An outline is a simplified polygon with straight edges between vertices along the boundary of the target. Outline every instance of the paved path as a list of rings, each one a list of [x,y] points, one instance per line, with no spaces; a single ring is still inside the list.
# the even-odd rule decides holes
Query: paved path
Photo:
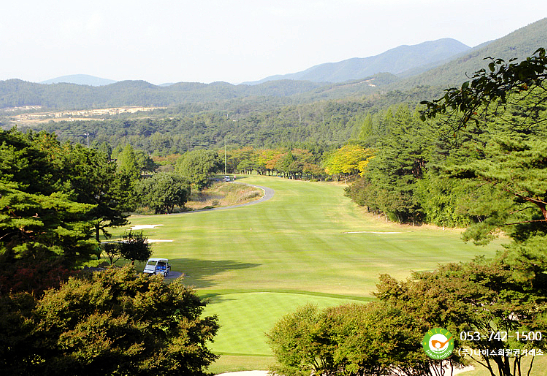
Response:
[[[180,272],[175,271],[171,271],[167,277],[164,278],[167,279],[175,279],[180,277],[181,275],[182,277],[182,273]]]

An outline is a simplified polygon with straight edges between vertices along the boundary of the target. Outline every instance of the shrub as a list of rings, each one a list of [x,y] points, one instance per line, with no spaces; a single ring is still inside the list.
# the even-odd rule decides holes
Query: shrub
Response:
[[[428,358],[423,350],[421,342],[424,334],[429,328],[424,327],[410,315],[388,304],[377,302],[366,304],[354,304],[320,310],[313,306],[308,305],[282,318],[268,334],[269,342],[279,365],[272,367],[272,371],[286,376],[333,375],[378,375],[395,374],[402,375],[431,375],[431,366],[438,367],[444,363]]]

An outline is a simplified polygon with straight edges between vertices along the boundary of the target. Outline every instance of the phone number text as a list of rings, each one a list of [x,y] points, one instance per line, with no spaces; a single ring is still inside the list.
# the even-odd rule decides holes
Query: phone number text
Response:
[[[509,333],[505,331],[493,331],[486,333],[486,334],[474,331],[463,331],[459,333],[460,340],[465,341],[479,341],[483,340],[494,341],[506,341],[510,338],[514,338],[518,341],[540,341],[544,338],[542,332],[538,331],[521,332],[517,331]]]

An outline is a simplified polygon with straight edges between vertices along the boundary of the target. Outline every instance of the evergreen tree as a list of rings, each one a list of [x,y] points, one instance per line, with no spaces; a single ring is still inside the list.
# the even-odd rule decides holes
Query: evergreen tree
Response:
[[[80,145],[74,146],[67,144],[61,157],[64,168],[64,175],[70,183],[70,187],[78,202],[93,204],[94,208],[89,213],[88,217],[93,224],[96,242],[100,243],[101,232],[107,238],[111,237],[107,229],[111,227],[118,227],[127,224],[125,212],[131,209],[130,195],[125,188],[127,176],[117,173],[117,165],[109,161],[106,155],[92,149],[85,148]]]
[[[94,205],[78,202],[70,186],[70,175],[65,177],[59,144],[53,135],[43,133],[39,134],[30,133],[26,135],[13,129],[9,131],[0,131],[0,261],[8,268],[15,259],[36,258],[55,255],[62,258],[71,266],[89,260],[91,254],[95,253],[97,247],[90,241],[92,225],[89,221]]]
[[[539,49],[537,54],[519,63],[506,64],[501,60],[493,60],[489,65],[489,73],[484,69],[475,73],[472,81],[464,84],[460,90],[448,89],[444,98],[431,102],[424,102],[427,106],[422,118],[433,117],[441,113],[451,112],[449,118],[455,119],[452,128],[456,129],[462,145],[451,152],[444,169],[448,177],[467,189],[469,199],[460,203],[460,209],[476,219],[463,235],[467,238],[483,244],[492,239],[500,229],[509,234],[515,242],[511,247],[529,247],[531,254],[538,251],[537,237],[546,238],[547,230],[547,144],[545,140],[547,133],[544,122],[547,112],[546,106],[547,98],[544,79],[547,68],[547,60],[544,49]],[[489,111],[493,107],[497,111]]]
[[[369,112],[365,118],[358,134],[357,139],[359,142],[363,143],[365,147],[371,147],[374,145],[376,136],[374,131],[372,115]]]
[[[423,178],[432,136],[422,125],[416,114],[412,115],[406,105],[400,105],[396,109],[388,111],[385,115],[382,122],[387,129],[386,136],[379,139],[375,146],[377,153],[369,164],[366,174],[368,198],[364,200],[369,207],[377,208],[393,220],[401,222],[419,222],[423,220],[423,212],[416,193],[418,179]]]
[[[133,148],[130,143],[126,145],[118,156],[118,160],[119,172],[123,175],[127,176],[132,183],[136,182],[140,177],[140,168],[137,162],[136,156]]]

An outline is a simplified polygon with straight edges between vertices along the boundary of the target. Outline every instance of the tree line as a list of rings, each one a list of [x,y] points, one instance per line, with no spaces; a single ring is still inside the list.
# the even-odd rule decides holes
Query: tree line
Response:
[[[442,226],[467,226],[472,224],[486,228],[495,211],[498,217],[495,224],[535,221],[538,214],[543,217],[542,200],[545,163],[541,157],[546,147],[544,141],[547,132],[544,121],[546,112],[543,87],[539,86],[533,91],[508,93],[504,103],[499,100],[488,108],[484,105],[471,107],[471,111],[457,118],[449,113],[423,123],[419,106],[412,113],[406,105],[400,105],[366,118],[356,141],[375,150],[375,155],[368,165],[366,172],[347,189],[347,194],[361,205],[368,207],[370,211],[385,214],[389,219],[404,223],[430,223]],[[499,199],[492,202],[490,212],[485,208],[479,208],[476,203],[487,197]],[[477,113],[485,115],[479,119]]]
[[[182,82],[165,86],[157,86],[144,81],[124,81],[102,86],[91,86],[66,83],[48,84],[40,84],[28,82],[17,79],[0,81],[0,108],[38,105],[51,109],[73,109],[130,106],[172,106],[183,104],[230,101],[235,98],[246,98],[265,97],[273,100],[311,91],[323,85],[304,81],[281,80],[275,83],[265,83],[258,85],[234,85],[224,82],[218,82],[207,84],[192,82]]]

